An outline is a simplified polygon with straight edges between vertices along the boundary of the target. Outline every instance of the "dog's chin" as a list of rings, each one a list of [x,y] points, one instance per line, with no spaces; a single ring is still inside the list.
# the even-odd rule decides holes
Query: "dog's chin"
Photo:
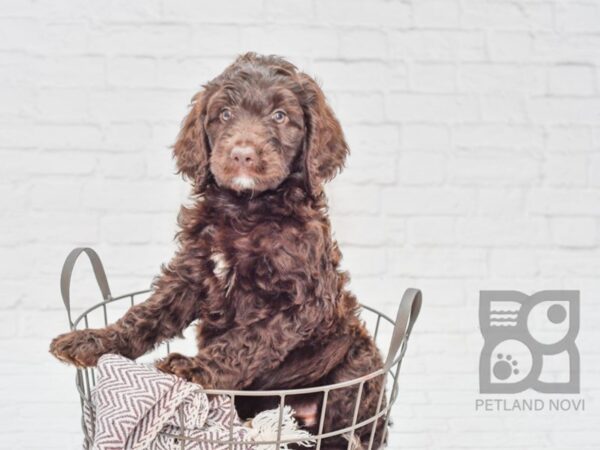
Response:
[[[259,177],[253,176],[246,174],[237,174],[239,175],[228,177],[223,177],[215,176],[215,180],[220,187],[239,193],[250,192],[258,193],[266,189]]]
[[[240,170],[235,173],[226,175],[219,171],[213,171],[214,178],[218,186],[239,193],[249,193],[256,194],[275,189],[284,181],[289,174],[286,173],[281,176],[266,177],[258,174]]]
[[[257,182],[256,178],[246,175],[240,175],[232,178],[230,182],[231,188],[237,191],[253,190],[257,188],[259,183]]]

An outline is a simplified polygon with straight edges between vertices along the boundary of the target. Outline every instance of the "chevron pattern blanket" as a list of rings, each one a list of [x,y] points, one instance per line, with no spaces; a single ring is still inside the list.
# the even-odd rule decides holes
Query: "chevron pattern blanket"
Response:
[[[96,385],[89,401],[84,404],[84,426],[90,439],[85,439],[84,450],[174,450],[181,449],[181,442],[175,437],[182,434],[195,440],[185,442],[186,450],[225,450],[229,446],[221,442],[230,440],[229,428],[230,420],[234,419],[232,440],[238,442],[231,447],[235,450],[255,450],[272,449],[273,445],[258,445],[260,441],[276,440],[279,413],[279,409],[262,412],[252,420],[252,427],[244,425],[235,412],[230,397],[222,395],[211,398],[199,390],[199,386],[172,375],[166,374],[149,365],[140,364],[118,355],[108,354],[100,358],[97,366]],[[310,446],[314,441],[309,433],[298,429],[290,408],[285,406],[281,439],[295,439],[301,445]],[[281,444],[280,449],[287,449],[287,444]]]

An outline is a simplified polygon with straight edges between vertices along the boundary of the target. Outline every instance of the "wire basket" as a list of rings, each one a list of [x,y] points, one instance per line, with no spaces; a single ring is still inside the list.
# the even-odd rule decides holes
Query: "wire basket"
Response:
[[[402,360],[406,351],[409,335],[420,311],[422,300],[421,291],[409,288],[403,294],[395,320],[371,307],[361,304],[361,315],[376,342],[389,335],[389,345],[384,364],[381,369],[357,378],[334,384],[298,389],[255,391],[247,390],[223,390],[198,388],[207,395],[223,395],[231,398],[231,405],[235,405],[236,396],[277,398],[279,405],[279,426],[276,439],[260,441],[240,441],[233,438],[233,410],[229,427],[229,440],[210,440],[194,438],[186,434],[184,427],[179,434],[166,434],[178,443],[180,450],[191,449],[194,442],[215,449],[268,448],[280,449],[299,442],[282,437],[281,424],[286,398],[308,394],[321,397],[321,405],[318,421],[318,431],[313,436],[316,450],[330,446],[325,443],[332,438],[343,437],[347,450],[361,448],[360,440],[354,438],[358,429],[365,428],[369,434],[367,450],[379,448],[386,442],[387,426],[383,426],[379,442],[375,442],[376,430],[382,424],[389,424],[391,408],[398,394],[398,377]],[[102,263],[96,252],[90,248],[76,248],[66,258],[61,275],[61,294],[66,309],[71,330],[91,328],[92,316],[99,322],[97,326],[106,326],[110,323],[109,316],[116,319],[140,300],[144,300],[150,289],[133,292],[117,296],[112,296]],[[76,260],[84,252],[89,258],[103,299],[82,312],[73,319],[70,298],[71,276]],[[344,424],[338,429],[323,430],[327,408],[327,400],[333,391],[342,389],[355,391],[353,415],[350,425]],[[89,436],[84,424],[83,411],[91,401],[91,393],[96,383],[95,368],[77,368],[76,385],[82,408],[82,427],[86,443],[91,444],[94,436]],[[378,377],[383,377],[375,413],[367,418],[359,421],[359,409],[365,383]],[[173,342],[165,342],[150,354],[158,356],[170,353]],[[388,333],[382,332],[387,325]]]

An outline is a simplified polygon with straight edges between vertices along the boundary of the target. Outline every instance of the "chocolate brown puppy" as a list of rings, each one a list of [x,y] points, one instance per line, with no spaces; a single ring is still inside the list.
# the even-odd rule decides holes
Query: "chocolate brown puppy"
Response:
[[[198,353],[192,357],[173,353],[157,363],[158,368],[210,388],[241,389],[283,389],[324,385],[360,377],[383,367],[380,354],[357,314],[357,300],[347,289],[348,275],[339,269],[341,255],[336,242],[332,239],[323,184],[341,170],[349,150],[339,123],[316,82],[283,58],[244,54],[194,96],[189,114],[184,120],[173,151],[179,172],[193,184],[193,206],[180,208],[177,252],[153,284],[153,293],[146,301],[131,308],[121,319],[106,328],[75,331],[56,337],[51,344],[51,352],[60,359],[80,366],[94,366],[101,355],[111,352],[135,359],[165,340],[178,336],[193,321],[198,319]],[[342,428],[351,424],[357,388],[330,392],[324,431]],[[373,416],[383,380],[375,378],[364,385],[358,421]],[[308,425],[314,425],[321,400],[297,399],[300,418]],[[237,402],[241,415],[251,415],[259,407],[248,397]],[[343,437],[324,440],[322,447],[347,447]],[[367,445],[371,425],[359,429],[358,436]],[[384,426],[380,420],[374,442],[378,444]]]

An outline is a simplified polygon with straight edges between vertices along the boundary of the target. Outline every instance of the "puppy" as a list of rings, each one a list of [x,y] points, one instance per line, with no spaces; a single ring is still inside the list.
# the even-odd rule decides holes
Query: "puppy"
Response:
[[[336,383],[366,375],[383,367],[380,354],[357,314],[357,300],[346,288],[349,276],[339,269],[341,254],[331,234],[323,183],[333,178],[342,167],[349,151],[340,125],[315,81],[282,58],[249,53],[240,57],[193,97],[191,110],[184,120],[173,151],[178,171],[192,183],[194,205],[182,208],[179,217],[178,250],[153,284],[153,293],[145,302],[132,307],[119,321],[105,328],[80,330],[58,336],[51,343],[50,352],[61,360],[82,367],[94,366],[101,355],[112,352],[134,359],[154,348],[161,342],[179,335],[193,321],[198,319],[198,352],[194,357],[173,353],[156,363],[158,368],[209,388],[265,390],[309,387]],[[336,430],[351,425],[358,386],[329,392],[323,431]],[[301,396],[292,400],[301,422],[315,430],[323,396]],[[364,384],[358,418],[359,422],[374,415],[383,381],[379,376]],[[251,415],[266,405],[240,396],[237,406],[243,418]],[[339,436],[323,440],[322,448],[346,448],[348,442]],[[359,429],[356,435],[366,447],[372,427],[372,423]],[[384,425],[381,419],[376,427],[375,448],[378,444]]]

